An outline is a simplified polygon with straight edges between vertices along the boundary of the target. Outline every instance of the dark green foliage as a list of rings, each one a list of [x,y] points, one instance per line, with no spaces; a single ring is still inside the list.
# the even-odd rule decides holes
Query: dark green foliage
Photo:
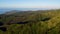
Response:
[[[0,15],[0,23],[3,22],[3,25],[1,26],[0,27],[1,29],[0,30],[0,34],[60,34],[60,10],[43,10],[39,11],[28,11],[18,12],[11,14],[6,15],[8,14],[4,14]],[[1,27],[5,27],[6,29],[6,31],[2,31],[4,30],[1,30],[5,28],[1,28]]]

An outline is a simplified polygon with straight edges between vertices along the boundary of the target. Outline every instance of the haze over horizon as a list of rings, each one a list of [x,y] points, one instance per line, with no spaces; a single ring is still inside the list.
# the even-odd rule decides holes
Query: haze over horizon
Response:
[[[38,9],[38,10],[44,9],[45,11],[46,9],[60,9],[60,0],[0,0],[0,13],[4,13],[4,12],[7,12],[5,10],[6,8],[10,10],[12,10],[8,8],[14,8],[14,10],[19,8],[19,10],[37,10]],[[3,11],[1,11],[1,8]],[[2,9],[2,8],[4,8]],[[29,8],[29,9],[28,9]],[[4,9],[4,10],[3,10]]]

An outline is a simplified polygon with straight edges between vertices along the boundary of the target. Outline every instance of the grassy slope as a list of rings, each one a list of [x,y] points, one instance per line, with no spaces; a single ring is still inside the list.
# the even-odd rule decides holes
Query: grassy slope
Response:
[[[33,12],[35,11],[31,12],[21,12],[23,13],[19,12],[21,13],[17,13],[10,15],[4,15],[3,14],[2,19],[0,19],[0,21],[1,21],[5,23],[4,27],[7,27],[7,31],[6,32],[0,31],[0,34],[60,34],[60,10],[48,10],[50,11],[45,11],[41,12],[43,11]],[[13,21],[13,23],[22,22],[23,20],[23,22],[27,21],[29,22],[25,24],[10,24],[10,20],[11,21]],[[8,23],[11,25],[6,24]],[[9,26],[6,26],[7,25]]]

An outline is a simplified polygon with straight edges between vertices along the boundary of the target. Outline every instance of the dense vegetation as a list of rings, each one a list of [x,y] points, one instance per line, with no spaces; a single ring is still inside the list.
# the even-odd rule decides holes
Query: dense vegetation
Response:
[[[41,10],[37,11],[22,11],[24,12],[20,11],[22,12],[18,12],[11,14],[1,14],[0,17],[0,34],[60,34],[60,10]]]

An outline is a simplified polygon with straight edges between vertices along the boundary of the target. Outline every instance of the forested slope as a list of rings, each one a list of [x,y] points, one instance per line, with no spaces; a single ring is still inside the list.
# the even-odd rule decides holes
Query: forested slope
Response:
[[[9,14],[8,16],[7,13],[6,14],[2,14],[0,15],[0,24],[2,24],[2,25],[0,25],[0,34],[60,34],[60,10],[41,10],[41,11],[39,10],[39,11],[23,11],[23,12],[21,11],[21,12],[16,12],[17,13]],[[3,24],[2,23],[3,23]]]

